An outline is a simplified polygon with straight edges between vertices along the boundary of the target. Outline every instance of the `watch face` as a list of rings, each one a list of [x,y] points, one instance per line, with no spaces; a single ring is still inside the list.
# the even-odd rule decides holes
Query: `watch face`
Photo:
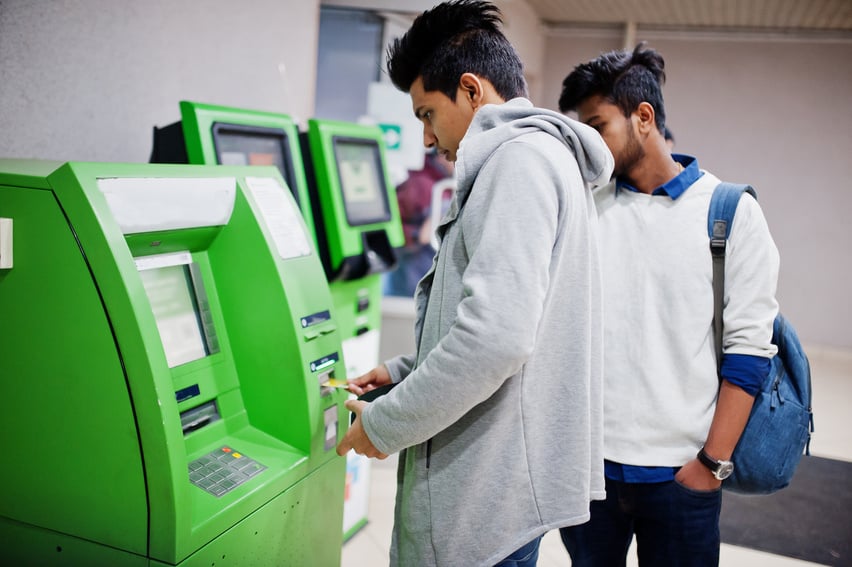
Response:
[[[718,480],[724,480],[728,478],[733,473],[734,467],[733,463],[729,461],[720,461],[717,469],[714,475]]]

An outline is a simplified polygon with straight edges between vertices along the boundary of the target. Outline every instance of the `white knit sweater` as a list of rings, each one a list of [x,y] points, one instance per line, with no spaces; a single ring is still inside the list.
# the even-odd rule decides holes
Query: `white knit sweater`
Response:
[[[713,312],[712,263],[707,232],[707,216],[711,193],[720,180],[707,172],[676,199],[616,189],[612,183],[596,193],[602,243],[605,319],[605,458],[616,462],[642,466],[679,466],[691,459],[705,442],[714,412],[718,388],[712,326]],[[737,209],[727,250],[723,351],[770,358],[776,350],[771,341],[773,319],[778,311],[775,296],[780,259],[758,202],[749,196],[743,196]]]

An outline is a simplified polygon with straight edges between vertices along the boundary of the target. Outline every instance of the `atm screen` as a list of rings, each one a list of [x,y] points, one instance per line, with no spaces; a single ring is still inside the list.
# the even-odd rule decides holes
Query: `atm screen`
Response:
[[[276,128],[220,123],[213,123],[213,138],[217,160],[220,165],[273,165],[277,167],[290,189],[298,205],[299,200],[292,158],[289,151],[288,136],[284,130]]]
[[[136,263],[144,288],[149,299],[169,367],[172,368],[207,356],[210,352],[200,309],[191,267],[191,257],[188,252],[136,258]]]
[[[375,140],[335,137],[333,141],[336,161],[347,219],[351,226],[356,226],[386,221],[391,218],[379,146]]]

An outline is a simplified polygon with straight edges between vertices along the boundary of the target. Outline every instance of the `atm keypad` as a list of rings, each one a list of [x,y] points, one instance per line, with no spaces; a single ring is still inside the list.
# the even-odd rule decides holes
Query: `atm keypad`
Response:
[[[218,497],[223,495],[266,469],[263,465],[226,445],[189,463],[188,468],[191,483]]]

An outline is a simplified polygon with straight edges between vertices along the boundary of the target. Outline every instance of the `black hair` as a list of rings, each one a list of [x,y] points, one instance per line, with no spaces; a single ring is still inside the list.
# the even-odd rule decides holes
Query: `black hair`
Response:
[[[662,89],[665,80],[664,59],[656,50],[646,49],[643,41],[633,51],[621,50],[608,52],[589,62],[579,65],[564,79],[562,91],[559,101],[559,107],[562,112],[576,109],[584,101],[593,96],[598,95],[620,108],[625,117],[629,117],[643,101],[651,104],[655,112],[655,123],[661,134],[665,128],[665,112]]]
[[[459,78],[467,71],[489,81],[504,100],[528,95],[520,57],[498,27],[502,22],[500,10],[490,2],[475,0],[455,0],[440,4],[418,16],[403,37],[394,40],[387,49],[388,73],[393,84],[402,92],[409,92],[412,84],[418,77],[422,77],[424,90],[442,92],[455,102]]]
[[[673,133],[669,128],[668,126],[664,126],[663,132],[665,140],[675,142],[675,139]]]

